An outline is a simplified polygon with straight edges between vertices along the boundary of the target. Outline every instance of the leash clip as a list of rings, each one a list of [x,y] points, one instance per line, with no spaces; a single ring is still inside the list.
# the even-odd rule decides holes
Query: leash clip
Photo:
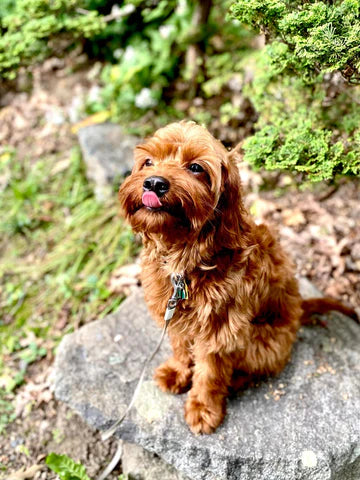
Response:
[[[174,289],[173,294],[168,301],[167,306],[164,317],[165,323],[171,320],[175,312],[175,310],[179,300],[188,299],[188,291],[185,279],[183,275],[176,273],[171,273],[171,282]]]

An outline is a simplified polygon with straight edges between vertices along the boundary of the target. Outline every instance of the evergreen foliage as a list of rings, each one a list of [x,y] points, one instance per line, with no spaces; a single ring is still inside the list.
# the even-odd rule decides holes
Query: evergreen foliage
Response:
[[[281,40],[283,45],[273,52],[273,61],[280,65],[286,61],[285,69],[295,71],[302,76],[312,75],[324,71],[340,70],[348,79],[359,80],[360,70],[360,4],[359,0],[347,0],[331,2],[319,1],[301,1],[257,0],[249,2],[248,0],[239,0],[231,7],[232,15],[239,20],[254,27],[259,31],[264,31],[268,38]]]
[[[6,0],[0,7],[0,76],[11,79],[15,78],[18,68],[42,59],[58,49],[62,37],[70,36],[66,43],[72,45],[75,39],[92,37],[104,28],[105,24],[96,11],[91,11],[86,15],[79,14],[77,9],[85,4],[78,0],[17,0],[13,2]]]
[[[238,0],[231,6],[231,14],[239,20],[264,33],[268,43],[257,55],[255,63],[255,78],[245,91],[259,112],[258,132],[244,142],[245,159],[258,167],[263,166],[269,169],[289,169],[303,172],[312,180],[330,179],[337,173],[360,175],[360,87],[354,86],[360,79],[360,0],[349,0],[329,2],[317,1]]]

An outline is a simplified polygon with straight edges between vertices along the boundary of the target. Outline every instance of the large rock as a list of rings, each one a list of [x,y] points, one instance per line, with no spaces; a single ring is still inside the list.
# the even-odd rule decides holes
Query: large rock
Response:
[[[122,462],[122,469],[123,473],[128,480],[188,480],[173,467],[164,462],[161,458],[156,455],[151,453],[137,445],[128,443],[123,443]]]
[[[81,128],[78,133],[78,137],[84,160],[86,165],[87,177],[95,183],[95,193],[97,198],[101,201],[109,197],[113,192],[113,185],[115,180],[125,176],[131,172],[133,165],[133,153],[134,147],[140,142],[139,138],[125,134],[120,125],[109,123],[102,123]]]
[[[328,328],[307,327],[300,330],[290,363],[279,377],[271,379],[245,391],[228,401],[228,414],[222,426],[211,436],[193,436],[183,418],[184,395],[175,396],[162,393],[151,380],[154,364],[150,368],[135,405],[117,433],[125,441],[135,443],[156,454],[193,480],[358,480],[360,475],[360,327],[354,321],[338,314],[328,316]],[[117,313],[87,325],[64,338],[58,350],[55,366],[55,394],[82,415],[91,426],[103,430],[110,426],[122,413],[131,397],[144,360],[156,345],[160,332],[148,315],[140,290],[124,302]],[[157,357],[155,364],[164,359],[170,351],[166,342]]]

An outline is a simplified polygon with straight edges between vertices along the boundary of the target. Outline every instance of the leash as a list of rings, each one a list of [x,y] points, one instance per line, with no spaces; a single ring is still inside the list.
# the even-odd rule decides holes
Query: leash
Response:
[[[158,352],[161,346],[167,329],[171,319],[173,318],[177,305],[180,300],[188,299],[188,291],[185,279],[182,274],[172,273],[171,276],[171,281],[173,288],[173,293],[168,301],[166,310],[164,316],[164,325],[159,342],[154,350],[144,363],[139,379],[130,402],[122,416],[107,430],[101,435],[102,442],[108,440],[122,423],[134,404],[141,387],[148,366]],[[105,480],[108,475],[113,471],[120,459],[122,454],[122,442],[120,439],[116,453],[107,467],[97,479],[98,480]]]

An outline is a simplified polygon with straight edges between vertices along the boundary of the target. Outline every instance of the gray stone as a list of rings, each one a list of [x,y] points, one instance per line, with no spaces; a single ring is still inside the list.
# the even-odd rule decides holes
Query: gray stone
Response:
[[[167,464],[155,454],[149,452],[137,445],[124,442],[123,446],[122,463],[122,470],[128,480],[186,480],[186,477],[169,465]]]
[[[80,145],[86,166],[88,179],[95,183],[95,193],[97,198],[101,201],[112,195],[114,183],[118,179],[127,175],[131,172],[133,165],[133,148],[139,143],[140,139],[130,135],[125,134],[120,125],[109,123],[103,123],[84,127],[79,130],[78,135]]]
[[[306,278],[305,277],[301,277],[299,278],[298,279],[299,287],[302,297],[305,299],[316,297],[321,297],[323,296],[321,292]]]
[[[169,344],[165,343],[151,366],[134,407],[116,434],[127,442],[134,443],[157,455],[193,480],[360,480],[360,327],[352,320],[335,313],[328,316],[328,329],[317,326],[305,327],[300,330],[291,361],[281,375],[246,390],[228,401],[228,414],[223,424],[211,436],[193,436],[183,418],[184,395],[176,396],[165,394],[158,390],[151,379],[153,368],[169,354]],[[55,364],[55,392],[57,397],[70,405],[92,426],[102,430],[106,429],[121,415],[131,397],[144,360],[156,345],[161,333],[149,316],[140,290],[125,301],[116,313],[94,322],[65,337],[59,347]],[[316,291],[307,294],[317,295]]]

